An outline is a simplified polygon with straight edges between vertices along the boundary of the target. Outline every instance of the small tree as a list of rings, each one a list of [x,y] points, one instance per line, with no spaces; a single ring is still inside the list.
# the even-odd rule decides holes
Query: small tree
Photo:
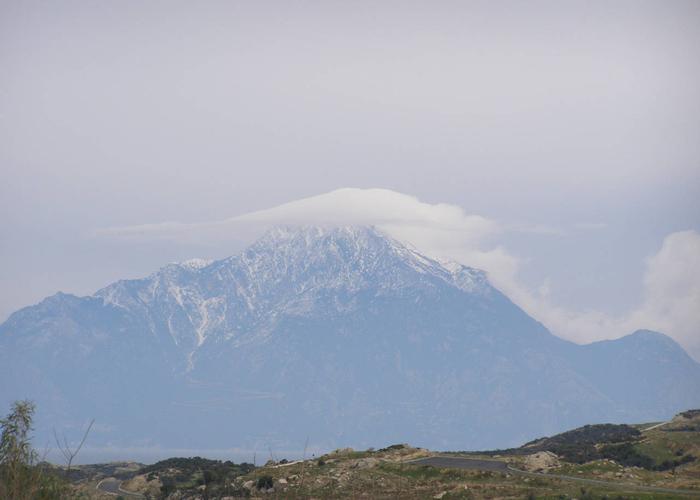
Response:
[[[30,401],[15,401],[9,415],[4,419],[0,419],[0,427],[2,427],[2,434],[0,438],[0,464],[7,465],[20,464],[27,465],[32,464],[36,457],[30,442],[30,433],[32,430],[32,421],[35,410],[35,405]]]
[[[31,401],[18,401],[13,404],[10,412],[5,419],[0,419],[2,431],[0,438],[0,497],[17,499],[34,498],[41,486],[40,471],[34,466],[37,460],[37,456],[31,445],[30,434],[32,430],[32,422],[35,406]]]
[[[35,500],[68,498],[72,497],[70,490],[55,474],[47,473],[46,468],[36,464],[40,458],[31,445],[32,422],[35,409],[35,405],[29,401],[17,401],[12,406],[10,412],[5,419],[0,419],[0,427],[2,431],[0,437],[0,498],[18,500]]]

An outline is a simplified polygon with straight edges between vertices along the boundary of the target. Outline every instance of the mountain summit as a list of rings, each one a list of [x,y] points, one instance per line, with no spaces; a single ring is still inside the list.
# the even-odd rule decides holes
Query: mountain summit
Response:
[[[166,266],[146,279],[121,281],[100,290],[95,295],[108,304],[127,311],[147,324],[151,333],[166,343],[170,341],[187,355],[189,369],[193,368],[194,355],[205,343],[226,341],[237,343],[271,332],[271,324],[282,315],[303,315],[305,311],[311,314],[317,305],[322,305],[324,314],[330,314],[335,307],[346,311],[352,304],[350,297],[365,290],[376,288],[379,295],[401,290],[408,291],[448,285],[473,293],[487,293],[491,289],[483,272],[461,266],[446,267],[411,250],[370,227],[353,227],[325,228],[312,226],[297,228],[278,227],[271,230],[240,255],[216,262],[196,260]],[[323,304],[331,295],[335,297],[335,304]]]
[[[237,256],[211,262],[197,260],[168,265],[144,279],[119,281],[86,298],[59,294],[15,313],[0,328],[0,380],[0,404],[19,398],[34,398],[40,410],[39,433],[63,423],[95,417],[106,429],[94,438],[102,443],[139,444],[175,448],[240,447],[295,446],[307,436],[320,447],[365,446],[406,441],[427,447],[459,449],[505,447],[590,422],[663,419],[685,408],[700,406],[700,366],[667,336],[642,332],[617,340],[579,346],[556,337],[492,286],[483,272],[465,266],[439,263],[369,227],[275,228]]]

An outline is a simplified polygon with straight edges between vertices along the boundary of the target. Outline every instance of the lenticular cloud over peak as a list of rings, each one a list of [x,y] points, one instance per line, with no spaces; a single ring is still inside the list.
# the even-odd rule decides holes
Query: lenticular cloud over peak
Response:
[[[505,286],[514,275],[517,265],[515,259],[501,248],[489,243],[502,230],[497,222],[481,216],[467,213],[457,205],[442,203],[427,203],[413,196],[386,189],[341,188],[330,192],[289,202],[270,208],[220,220],[197,223],[170,222],[104,229],[98,232],[99,236],[133,239],[162,239],[185,243],[195,241],[224,249],[235,238],[249,243],[272,227],[281,225],[358,226],[375,226],[390,236],[421,251],[431,257],[441,260],[453,260],[488,271],[496,286]]]
[[[503,230],[497,222],[479,215],[469,214],[462,208],[454,204],[424,202],[413,196],[387,189],[340,188],[326,193],[289,202],[270,208],[220,220],[198,223],[184,223],[170,222],[103,229],[97,235],[133,239],[164,239],[173,241],[206,243],[223,249],[234,239],[251,242],[272,227],[281,225],[358,226],[374,226],[393,238],[433,258],[443,261],[456,261],[488,272],[493,284],[508,291],[517,271],[517,260],[501,247],[493,244],[492,240]]]
[[[386,229],[391,229],[411,227],[462,233],[462,237],[477,240],[497,230],[496,223],[480,216],[467,214],[460,206],[442,203],[431,204],[419,200],[415,197],[387,189],[342,188],[330,192],[289,202],[267,209],[248,213],[226,219],[196,223],[168,222],[109,228],[99,231],[99,235],[140,238],[190,239],[193,232],[207,234],[212,229],[222,229],[228,226],[261,232],[275,225],[372,225]],[[220,239],[221,233],[217,237],[212,233],[213,238]]]
[[[252,213],[237,217],[231,220],[252,220],[264,222],[307,224],[377,225],[408,224],[455,230],[488,230],[491,224],[487,219],[474,215],[467,215],[461,207],[442,203],[432,204],[423,202],[412,196],[387,189],[374,188],[370,189],[342,188],[327,193],[283,204],[273,208]]]

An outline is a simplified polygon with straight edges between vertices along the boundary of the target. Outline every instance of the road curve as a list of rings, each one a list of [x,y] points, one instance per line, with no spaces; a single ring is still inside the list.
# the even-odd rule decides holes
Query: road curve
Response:
[[[416,465],[426,465],[441,468],[454,468],[474,470],[480,470],[514,474],[575,482],[617,489],[632,490],[655,493],[662,493],[684,495],[700,496],[700,491],[686,490],[660,487],[648,486],[626,483],[599,480],[547,473],[529,472],[515,468],[502,461],[449,456],[434,456],[405,462]]]
[[[102,480],[96,485],[96,489],[103,493],[115,496],[119,496],[135,498],[143,498],[140,494],[129,492],[121,489],[121,485],[122,481],[116,478],[110,477]]]

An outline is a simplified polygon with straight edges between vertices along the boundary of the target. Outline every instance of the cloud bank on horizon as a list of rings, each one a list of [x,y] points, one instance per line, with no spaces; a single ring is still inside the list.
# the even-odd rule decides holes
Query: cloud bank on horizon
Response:
[[[218,244],[234,237],[251,240],[273,225],[374,225],[398,240],[409,244],[425,254],[441,260],[452,260],[487,271],[492,282],[521,307],[561,337],[580,343],[616,338],[642,328],[660,331],[672,337],[696,358],[700,359],[700,234],[694,230],[674,232],[665,237],[658,252],[647,259],[643,279],[644,293],[642,302],[624,314],[612,315],[598,311],[563,307],[549,294],[546,282],[534,289],[523,284],[518,275],[524,259],[509,252],[498,240],[506,231],[521,230],[478,215],[468,214],[459,206],[441,203],[433,204],[421,201],[415,197],[386,189],[366,189],[345,188],[287,203],[275,207],[222,220],[197,223],[171,222],[102,229],[97,236],[144,239],[162,239],[182,242],[203,241]],[[524,230],[549,231],[548,228],[533,227]]]

